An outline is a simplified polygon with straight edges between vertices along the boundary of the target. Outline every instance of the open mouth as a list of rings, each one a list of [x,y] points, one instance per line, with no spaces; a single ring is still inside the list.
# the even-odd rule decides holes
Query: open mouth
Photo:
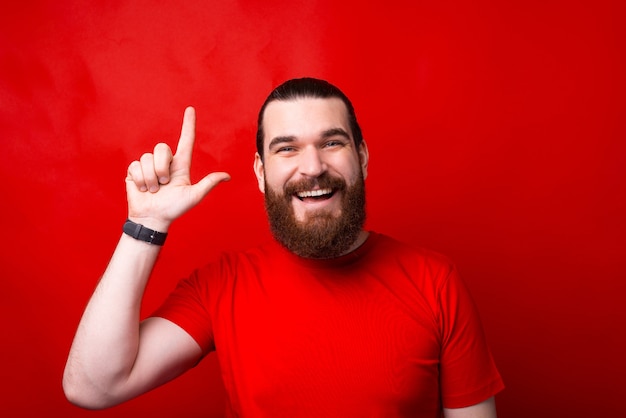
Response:
[[[335,191],[329,188],[324,188],[326,189],[313,190],[301,191],[294,194],[300,201],[318,201],[325,200],[330,198],[334,195]]]

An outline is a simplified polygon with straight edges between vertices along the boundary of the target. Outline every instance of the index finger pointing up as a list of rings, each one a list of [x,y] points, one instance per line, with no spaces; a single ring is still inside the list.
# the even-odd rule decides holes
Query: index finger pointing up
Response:
[[[191,161],[192,154],[195,137],[196,114],[194,108],[190,106],[185,109],[179,142],[178,143],[175,156],[184,159],[189,162]]]

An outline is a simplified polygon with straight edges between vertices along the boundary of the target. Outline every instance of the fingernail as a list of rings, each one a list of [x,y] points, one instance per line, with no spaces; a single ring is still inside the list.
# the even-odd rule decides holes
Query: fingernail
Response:
[[[147,187],[145,186],[141,186],[140,189],[141,192],[145,192],[147,191]]]
[[[151,187],[150,188],[150,192],[154,193],[158,191],[159,190],[158,186],[153,186]]]
[[[166,177],[161,177],[159,180],[159,181],[161,184],[165,184],[167,183],[169,179]]]

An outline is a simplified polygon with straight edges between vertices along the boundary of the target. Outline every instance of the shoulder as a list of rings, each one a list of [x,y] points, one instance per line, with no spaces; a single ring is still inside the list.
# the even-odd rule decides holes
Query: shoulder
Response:
[[[371,233],[372,243],[371,253],[374,257],[379,258],[385,262],[397,264],[399,266],[436,275],[443,274],[448,274],[455,269],[454,263],[448,256],[433,250],[423,247],[400,241],[390,236],[378,233]]]
[[[388,236],[376,233],[371,233],[369,247],[364,249],[362,256],[362,270],[366,270],[370,274],[390,288],[399,289],[396,293],[403,293],[406,297],[410,297],[424,301],[435,311],[442,294],[451,282],[456,282],[458,276],[455,265],[450,258],[436,251],[404,242]]]

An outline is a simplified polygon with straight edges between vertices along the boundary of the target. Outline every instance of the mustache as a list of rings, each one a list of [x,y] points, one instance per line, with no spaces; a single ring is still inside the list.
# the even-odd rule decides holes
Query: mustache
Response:
[[[346,182],[340,178],[331,176],[327,174],[324,174],[316,178],[305,178],[287,183],[284,187],[284,196],[290,196],[299,192],[311,190],[317,187],[321,189],[329,188],[336,191],[344,191],[347,187]]]

